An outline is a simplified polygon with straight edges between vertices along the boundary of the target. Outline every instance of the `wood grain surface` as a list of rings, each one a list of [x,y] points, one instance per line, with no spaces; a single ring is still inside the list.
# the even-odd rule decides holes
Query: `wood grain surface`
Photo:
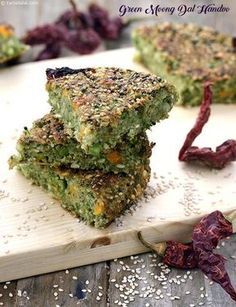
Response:
[[[149,307],[181,307],[193,306],[234,307],[235,303],[230,298],[217,284],[208,281],[199,270],[188,271],[184,270],[171,269],[169,273],[165,275],[166,281],[158,280],[162,271],[160,259],[152,253],[148,253],[135,256],[122,258],[69,270],[23,279],[18,281],[14,281],[9,284],[4,283],[0,284],[0,306],[13,307],[74,307],[78,306],[87,307],[99,306],[100,307],[112,306]],[[236,260],[236,234],[228,240],[221,241],[220,248],[216,251],[227,258],[226,266],[231,278],[233,284],[236,285],[236,276],[235,272]],[[124,298],[125,294],[129,289],[133,289],[133,292],[129,294],[130,303],[124,303],[127,299]],[[147,295],[148,291],[147,287],[155,291]],[[126,280],[133,281],[132,285]]]

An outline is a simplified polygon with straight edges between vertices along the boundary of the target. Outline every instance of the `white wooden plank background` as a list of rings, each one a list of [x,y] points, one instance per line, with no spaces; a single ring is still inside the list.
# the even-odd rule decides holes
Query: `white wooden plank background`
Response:
[[[229,13],[222,14],[222,13],[202,15],[192,14],[182,17],[165,15],[153,18],[157,22],[168,20],[180,22],[194,22],[203,25],[210,25],[221,31],[235,35],[236,35],[235,19],[236,9],[236,0],[223,0],[225,1],[217,0],[212,1],[210,0],[190,0],[186,1],[180,0],[168,0],[164,1],[142,0],[98,0],[94,1],[103,5],[114,15],[118,15],[118,8],[123,4],[131,6],[147,6],[152,3],[155,5],[159,4],[162,6],[177,6],[183,3],[191,5],[192,4],[205,4],[214,3],[217,5],[223,4],[230,7],[231,9]],[[36,25],[41,24],[55,20],[61,12],[70,7],[70,6],[67,0],[34,0],[37,4],[18,5],[12,4],[14,1],[7,0],[3,1],[0,1],[0,22],[8,22],[16,27],[18,35],[22,35],[28,29]],[[75,0],[77,3],[79,8],[83,9],[92,1],[86,0]],[[25,0],[24,2],[30,3],[31,0]]]

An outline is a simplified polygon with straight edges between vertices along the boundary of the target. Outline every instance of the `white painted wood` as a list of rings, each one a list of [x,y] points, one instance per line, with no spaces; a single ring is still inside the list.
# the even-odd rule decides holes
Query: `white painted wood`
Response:
[[[197,109],[174,108],[169,119],[155,126],[149,133],[150,140],[157,142],[153,152],[151,162],[153,175],[148,190],[148,195],[152,189],[158,191],[157,195],[147,201],[140,201],[132,215],[128,213],[104,230],[97,230],[83,224],[62,209],[58,203],[38,187],[31,186],[28,180],[16,171],[8,171],[7,158],[14,152],[16,140],[25,125],[30,125],[33,121],[49,111],[49,106],[47,102],[47,94],[44,89],[45,79],[45,67],[51,67],[70,66],[75,68],[93,66],[117,66],[139,70],[144,69],[132,61],[134,53],[132,48],[94,54],[95,55],[58,59],[49,61],[20,65],[0,71],[0,84],[0,210],[0,281],[4,281],[87,264],[143,252],[145,248],[139,243],[136,237],[136,231],[142,229],[145,237],[150,240],[162,241],[169,239],[188,240],[193,226],[204,214],[219,209],[226,213],[236,210],[236,163],[232,163],[222,171],[211,171],[197,167],[191,167],[179,162],[177,156],[187,131],[192,126],[197,114]],[[198,146],[215,146],[230,138],[235,138],[236,132],[235,122],[236,110],[236,105],[219,105],[213,107],[210,121],[197,141]],[[93,242],[102,237],[107,237],[111,240],[110,245],[91,248]]]

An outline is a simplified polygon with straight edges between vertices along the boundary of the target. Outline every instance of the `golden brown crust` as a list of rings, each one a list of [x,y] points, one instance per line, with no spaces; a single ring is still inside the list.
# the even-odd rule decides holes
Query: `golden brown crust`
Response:
[[[212,81],[225,80],[236,76],[236,54],[232,45],[232,37],[222,34],[208,27],[201,27],[191,24],[178,24],[165,23],[153,26],[143,26],[136,30],[136,35],[150,42],[158,51],[163,52],[167,60],[169,67],[173,74],[180,75],[188,75],[195,80],[202,79],[209,79]]]
[[[28,130],[26,127],[24,133],[19,140],[18,143],[24,143],[35,142],[39,144],[49,144],[51,141],[56,144],[61,144],[65,143],[68,138],[69,137],[64,128],[64,125],[54,116],[50,113],[49,113],[42,118],[34,122],[33,127],[29,135]]]
[[[55,78],[50,78],[47,83],[47,90],[53,93],[54,91],[60,94],[61,99],[67,99],[72,106],[74,112],[78,114],[80,122],[90,122],[96,125],[105,126],[116,122],[120,118],[124,111],[134,110],[152,100],[158,95],[158,91],[162,88],[166,88],[171,94],[176,95],[174,87],[170,85],[163,79],[154,75],[136,72],[128,69],[112,68],[100,68],[93,69],[90,68],[81,70],[75,70],[76,73],[71,73]]]

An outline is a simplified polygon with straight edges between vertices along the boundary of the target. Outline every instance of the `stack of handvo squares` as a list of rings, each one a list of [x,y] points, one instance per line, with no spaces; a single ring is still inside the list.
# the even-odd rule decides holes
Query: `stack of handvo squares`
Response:
[[[150,157],[153,144],[149,142],[145,131],[157,122],[168,117],[168,113],[177,99],[176,91],[174,87],[161,78],[154,75],[117,68],[97,68],[71,69],[67,67],[46,70],[47,80],[46,88],[49,95],[49,103],[52,107],[51,112],[40,119],[35,121],[31,129],[25,128],[17,143],[17,155],[12,156],[8,161],[11,168],[15,166],[28,178],[35,184],[40,186],[50,193],[54,198],[58,199],[64,208],[87,223],[98,228],[106,227],[142,196],[150,178]]]

